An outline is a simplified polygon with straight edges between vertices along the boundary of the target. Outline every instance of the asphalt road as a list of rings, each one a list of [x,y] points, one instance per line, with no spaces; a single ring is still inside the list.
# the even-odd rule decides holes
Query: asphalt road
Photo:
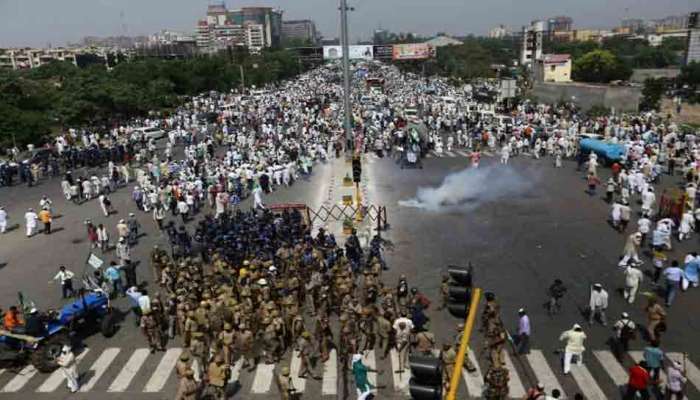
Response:
[[[584,194],[584,181],[571,162],[556,170],[549,160],[533,160],[527,157],[514,158],[507,167],[517,177],[512,190],[500,187],[508,196],[500,196],[487,188],[500,185],[487,181],[461,185],[474,190],[461,210],[431,211],[401,206],[397,202],[415,197],[418,187],[438,187],[447,175],[469,167],[465,153],[453,152],[448,156],[426,158],[423,170],[401,169],[390,159],[366,155],[363,170],[367,188],[367,202],[388,207],[390,230],[382,234],[395,245],[386,255],[390,268],[383,280],[391,286],[405,273],[411,285],[416,285],[437,304],[440,276],[449,264],[465,265],[469,260],[475,265],[476,285],[496,293],[502,306],[502,318],[508,327],[515,328],[518,307],[527,308],[533,324],[532,353],[527,357],[509,356],[512,379],[511,396],[541,380],[550,387],[561,386],[568,397],[581,390],[590,398],[619,398],[619,383],[636,353],[626,356],[622,366],[608,359],[610,328],[583,325],[588,336],[583,368],[574,370],[571,377],[562,375],[556,350],[562,347],[557,336],[576,322],[585,322],[579,311],[588,301],[589,285],[599,281],[610,291],[611,301],[608,317],[611,322],[624,310],[643,325],[643,296],[633,305],[626,305],[617,291],[624,279],[615,264],[626,239],[606,225],[608,206],[599,198]],[[23,226],[0,237],[0,304],[15,304],[18,289],[44,309],[62,304],[58,284],[46,284],[62,263],[80,275],[89,251],[83,222],[87,217],[98,223],[105,223],[116,237],[115,224],[134,209],[126,188],[111,197],[118,214],[103,219],[95,200],[77,207],[62,200],[59,181],[43,182],[35,188],[0,188],[0,203],[8,209],[12,223],[21,222]],[[88,350],[80,364],[84,382],[93,384],[86,393],[70,395],[59,380],[28,370],[0,372],[0,397],[9,399],[38,398],[103,398],[173,399],[177,380],[168,368],[168,358],[177,356],[179,341],[171,344],[169,353],[142,357],[146,343],[128,314],[116,336],[108,340],[96,335],[86,340]],[[692,365],[700,365],[695,335],[698,317],[687,311],[698,306],[698,290],[691,290],[679,296],[669,313],[669,330],[662,345],[666,351],[689,352]],[[339,160],[316,168],[311,178],[273,193],[265,202],[303,202],[316,206],[329,202],[329,178],[347,166]],[[54,199],[54,209],[63,216],[54,221],[55,234],[25,239],[22,217],[28,206],[36,207],[43,193]],[[261,369],[240,372],[239,384],[231,387],[234,399],[278,399],[270,371]],[[139,280],[152,281],[147,256],[154,242],[164,244],[165,239],[155,228],[149,214],[137,214],[146,234],[134,250],[134,258],[142,261],[138,271]],[[376,357],[376,365],[381,369],[379,398],[405,398],[406,374],[393,374],[394,363]],[[342,395],[342,380],[333,376],[330,365],[316,369],[326,380],[306,382],[304,398],[336,398],[333,391]],[[541,305],[546,301],[545,289],[556,276],[569,287],[562,314],[550,319]],[[432,306],[428,313],[440,343],[453,337],[458,320]],[[478,377],[471,375],[463,382],[460,398],[475,397]],[[698,243],[696,235],[674,251],[679,258]],[[698,373],[696,369],[688,398],[698,397]],[[476,331],[472,346],[477,357],[480,351],[481,335]],[[499,160],[486,156],[482,162],[482,169]],[[124,300],[118,300],[115,306],[126,311],[128,306]],[[638,340],[632,344],[633,350],[643,349],[643,341]],[[485,368],[485,358],[478,363]],[[650,290],[646,281],[643,290]]]

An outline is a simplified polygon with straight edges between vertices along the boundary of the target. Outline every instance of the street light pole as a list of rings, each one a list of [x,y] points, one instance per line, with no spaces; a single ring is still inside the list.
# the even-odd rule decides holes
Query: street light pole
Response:
[[[348,11],[347,0],[340,0],[341,22],[341,34],[342,56],[343,80],[344,127],[346,143],[346,149],[353,150],[354,144],[351,122],[352,112],[350,98],[350,78],[349,55],[349,40],[347,15]]]

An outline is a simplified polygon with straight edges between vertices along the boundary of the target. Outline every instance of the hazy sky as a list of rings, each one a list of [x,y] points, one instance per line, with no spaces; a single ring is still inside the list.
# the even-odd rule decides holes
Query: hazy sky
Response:
[[[656,18],[700,10],[700,0],[419,0],[347,0],[355,9],[350,18],[350,33],[352,40],[369,38],[373,30],[380,27],[398,32],[412,32],[427,35],[440,31],[456,34],[486,34],[491,27],[502,23],[516,29],[532,20],[558,15],[567,15],[573,17],[575,28],[616,26],[621,18]],[[193,31],[197,20],[204,16],[209,0],[0,0],[0,47],[61,45],[70,41],[75,42],[84,36],[137,35],[154,33],[162,29]],[[338,11],[338,0],[226,0],[228,8],[256,5],[264,5],[283,8],[286,19],[312,18],[326,38],[337,37]]]

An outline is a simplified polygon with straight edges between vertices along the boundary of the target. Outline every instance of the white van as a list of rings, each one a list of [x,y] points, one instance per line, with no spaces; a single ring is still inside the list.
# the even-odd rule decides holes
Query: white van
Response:
[[[144,135],[146,139],[151,140],[151,139],[156,140],[164,138],[167,134],[159,128],[155,127],[141,127],[135,129],[134,132],[140,135]]]

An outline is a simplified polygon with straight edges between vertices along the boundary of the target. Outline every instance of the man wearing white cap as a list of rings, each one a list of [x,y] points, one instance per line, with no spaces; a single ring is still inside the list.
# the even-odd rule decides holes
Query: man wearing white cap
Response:
[[[523,355],[529,353],[529,340],[531,333],[531,329],[530,320],[525,309],[521,308],[518,312],[519,317],[518,326],[518,335],[516,338],[517,350],[518,354]]]
[[[600,320],[603,326],[607,326],[607,321],[605,311],[608,307],[608,295],[607,291],[603,289],[602,285],[599,283],[595,283],[592,288],[590,298],[590,307],[589,324],[592,325],[594,321],[596,314],[600,315]]]
[[[73,354],[70,346],[64,345],[60,354],[56,360],[66,380],[66,384],[71,393],[77,392],[79,388],[78,375],[76,361],[74,354]]]
[[[4,234],[6,232],[7,226],[7,221],[8,217],[7,213],[4,208],[0,206],[0,234]]]
[[[568,374],[570,371],[572,358],[576,355],[577,365],[582,365],[582,355],[585,350],[584,341],[587,337],[579,324],[574,324],[571,330],[568,330],[562,333],[559,340],[562,341],[566,341],[563,370],[564,374]]]
[[[686,374],[681,364],[677,360],[672,360],[667,370],[667,376],[668,382],[666,390],[666,395],[665,399],[672,400],[680,400],[684,399],[684,386],[687,380],[685,374]]]
[[[26,235],[29,239],[34,233],[35,228],[36,229],[38,217],[37,213],[35,212],[33,208],[29,208],[27,212],[25,213],[26,231]]]

